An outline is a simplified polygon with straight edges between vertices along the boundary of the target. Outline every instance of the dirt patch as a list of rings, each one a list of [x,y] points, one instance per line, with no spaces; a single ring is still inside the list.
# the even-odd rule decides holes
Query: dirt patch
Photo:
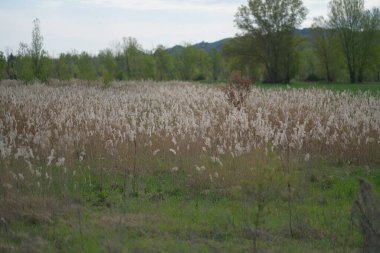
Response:
[[[15,220],[24,220],[31,223],[35,224],[44,223],[53,223],[54,218],[55,214],[54,210],[58,210],[57,205],[57,201],[51,198],[45,198],[33,196],[27,196],[23,197],[19,196],[12,196],[14,197],[9,197],[0,201],[0,217],[3,226],[8,226],[6,225]]]
[[[98,220],[97,224],[101,226],[122,226],[126,227],[135,228],[143,226],[144,224],[153,222],[158,220],[158,217],[156,216],[144,214],[134,213],[121,214],[119,213],[111,213],[109,214],[105,214],[101,216]]]

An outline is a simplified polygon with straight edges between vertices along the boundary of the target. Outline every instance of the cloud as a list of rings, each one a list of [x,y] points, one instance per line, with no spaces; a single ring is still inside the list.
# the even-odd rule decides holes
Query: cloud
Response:
[[[12,0],[6,1],[0,0],[0,34],[7,34],[0,41],[0,51],[9,46],[17,51],[20,41],[29,43],[31,39],[32,21],[36,16],[40,19],[42,32],[46,49],[51,53],[65,52],[71,49],[83,50],[93,53],[110,45],[111,42],[116,40],[120,41],[122,37],[134,36],[145,49],[151,49],[159,44],[169,47],[186,42],[193,43],[201,41],[214,41],[235,35],[238,31],[233,22],[234,15],[241,4],[247,4],[247,0]],[[309,10],[309,15],[301,27],[309,27],[314,17],[321,15],[327,16],[329,0],[304,0],[304,3]],[[371,8],[379,5],[378,0],[366,0],[366,8]]]
[[[158,11],[162,10],[169,11],[209,11],[225,13],[235,13],[238,5],[247,2],[242,0],[235,1],[227,0],[217,1],[219,0],[190,0],[186,1],[180,0],[143,0],[145,1],[137,0],[130,0],[126,1],[122,0],[78,0],[83,4],[91,5],[95,4],[110,7],[115,7],[122,8],[130,10],[154,10]]]

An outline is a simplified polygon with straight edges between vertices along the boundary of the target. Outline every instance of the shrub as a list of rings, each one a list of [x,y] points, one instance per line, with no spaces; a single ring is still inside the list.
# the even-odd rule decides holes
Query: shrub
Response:
[[[240,111],[242,107],[247,98],[248,97],[251,90],[251,81],[249,78],[245,77],[241,74],[242,73],[238,71],[233,73],[228,84],[228,86],[224,91],[229,102],[230,103]]]

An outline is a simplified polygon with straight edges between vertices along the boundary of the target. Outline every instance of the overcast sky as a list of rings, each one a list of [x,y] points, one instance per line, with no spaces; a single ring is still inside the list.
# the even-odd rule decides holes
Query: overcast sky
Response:
[[[68,52],[75,49],[79,52],[84,51],[95,54],[102,49],[111,48],[115,41],[121,41],[123,37],[135,37],[145,50],[150,50],[161,44],[168,48],[177,44],[192,43],[203,41],[211,42],[235,35],[238,31],[233,22],[235,13],[240,5],[246,4],[248,0],[0,0],[0,51],[4,51],[8,48],[16,52],[20,42],[31,43],[32,20],[39,17],[41,26],[41,31],[44,38],[44,47],[51,55],[56,56],[63,52]],[[309,11],[307,19],[301,27],[309,27],[314,17],[327,14],[327,8],[329,0],[303,0]],[[366,0],[366,8],[380,7],[380,0]]]

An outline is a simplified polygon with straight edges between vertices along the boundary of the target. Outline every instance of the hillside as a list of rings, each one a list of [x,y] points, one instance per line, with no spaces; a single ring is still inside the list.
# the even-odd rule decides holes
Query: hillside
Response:
[[[207,52],[211,52],[214,48],[218,51],[220,51],[225,43],[232,39],[230,38],[226,38],[213,42],[204,42],[204,41],[192,45],[193,47],[205,50]],[[295,29],[295,30],[294,34],[297,35],[305,37],[309,37],[310,35],[310,28],[304,28],[302,29]],[[176,46],[167,49],[167,51],[174,54],[178,53],[184,49],[184,46],[180,45],[176,45]]]

